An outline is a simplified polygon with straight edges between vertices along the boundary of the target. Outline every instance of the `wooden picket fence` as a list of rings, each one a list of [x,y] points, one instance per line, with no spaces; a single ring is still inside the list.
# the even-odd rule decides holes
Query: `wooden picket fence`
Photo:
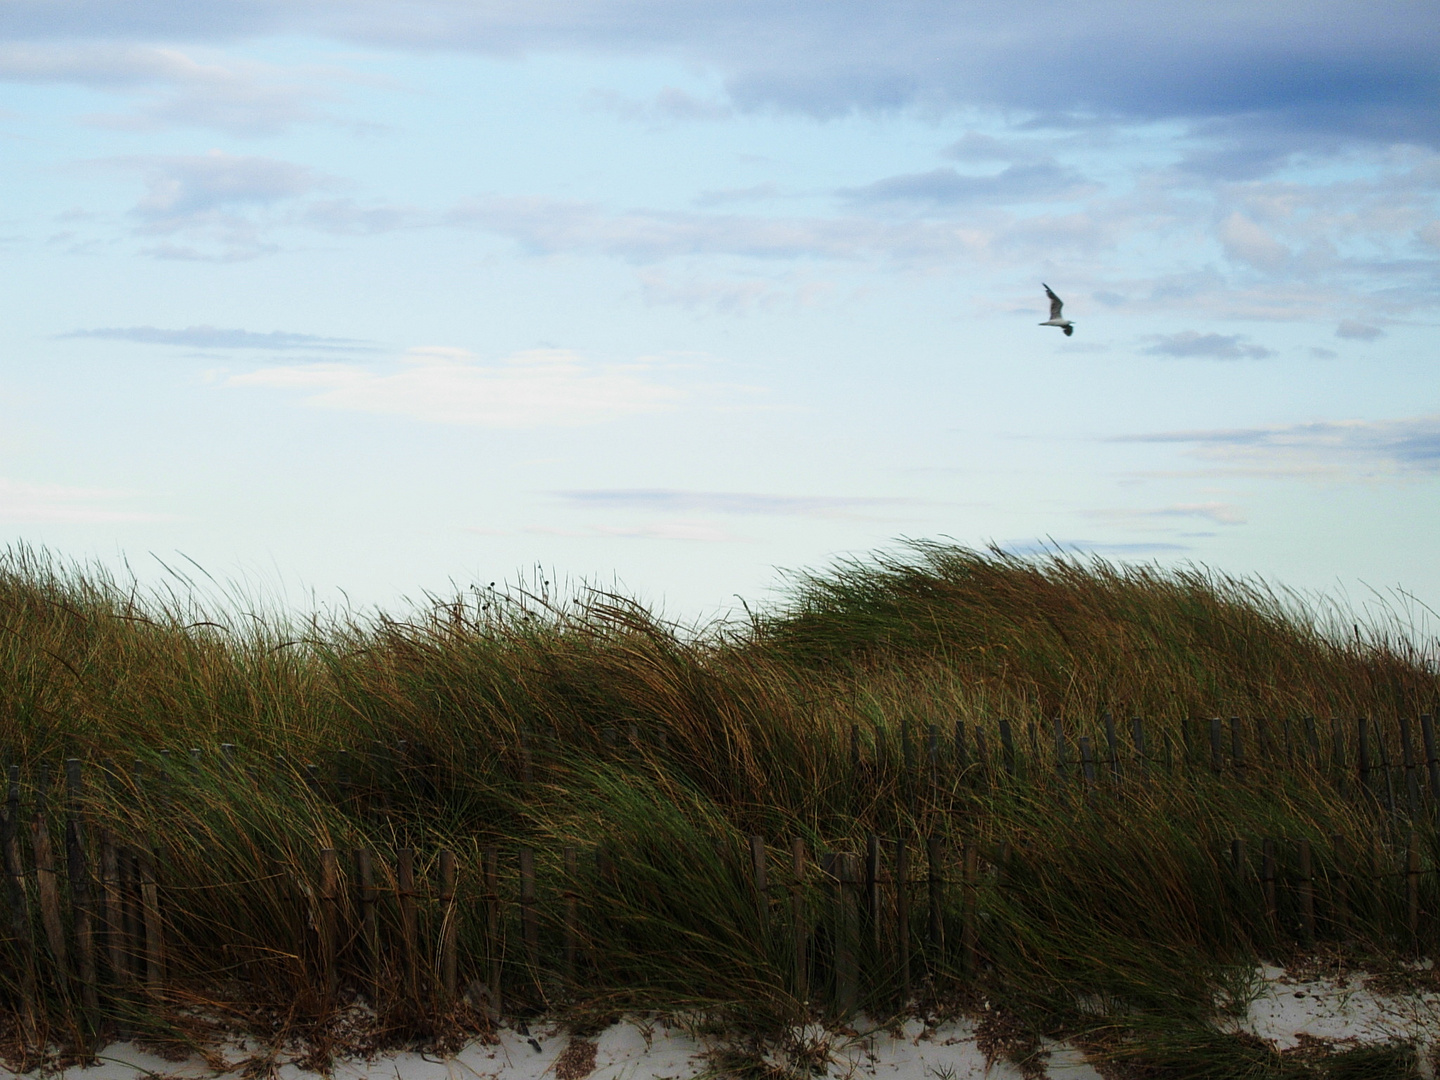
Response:
[[[1397,756],[1372,721],[1330,725],[1325,739],[1313,720],[1277,725],[1213,719],[1183,727],[1183,744],[1148,745],[1142,722],[1133,720],[1126,749],[1110,716],[1103,717],[1099,753],[1087,734],[1071,746],[1058,719],[1047,764],[1036,724],[1021,739],[1001,720],[993,753],[982,727],[902,731],[898,751],[912,797],[923,802],[945,779],[977,786],[1046,779],[1086,800],[1126,782],[1145,783],[1194,769],[1241,783],[1279,769],[1304,770],[1370,807],[1380,825],[1367,837],[1236,837],[1219,859],[1238,910],[1277,947],[1364,936],[1364,912],[1400,910],[1413,949],[1435,941],[1435,820],[1440,808],[1440,766],[1431,716],[1421,717],[1422,754],[1416,752],[1411,724],[1400,718]],[[283,948],[319,995],[399,1000],[418,1010],[452,1008],[464,1000],[495,1015],[552,1006],[606,981],[600,944],[614,931],[600,898],[624,886],[625,855],[600,845],[591,850],[478,847],[466,863],[456,851],[316,849],[308,867],[290,873],[293,902],[305,910],[306,941]],[[758,934],[780,946],[794,998],[843,1016],[880,997],[901,1003],[944,980],[964,980],[987,965],[986,935],[996,930],[984,907],[1025,860],[1010,844],[982,845],[941,830],[926,836],[865,837],[863,851],[811,851],[803,840],[751,837],[742,864]],[[0,954],[14,977],[0,976],[0,992],[29,1028],[56,995],[78,1007],[94,1030],[144,999],[163,1000],[188,976],[173,970],[180,892],[197,884],[177,879],[164,843],[107,833],[85,818],[85,764],[73,757],[64,763],[64,798],[53,800],[44,775],[24,790],[19,765],[9,765],[4,818],[0,822],[6,916]],[[295,771],[315,792],[353,801],[363,762],[353,754],[326,778],[313,765]],[[201,762],[198,749],[183,757],[162,756],[172,785]],[[540,743],[534,739],[519,748],[516,769],[532,780]],[[231,777],[245,776],[233,746],[218,756]],[[858,734],[852,732],[851,757],[858,776],[867,767]],[[419,783],[425,784],[424,754],[400,752],[401,771],[418,760]],[[185,928],[187,950],[196,942],[194,926]],[[1317,866],[1316,844],[1326,851],[1325,867]]]

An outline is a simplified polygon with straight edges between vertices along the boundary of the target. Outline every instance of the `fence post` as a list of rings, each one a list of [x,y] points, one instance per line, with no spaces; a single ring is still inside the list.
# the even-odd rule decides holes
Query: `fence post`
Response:
[[[943,955],[943,917],[942,902],[943,890],[942,867],[942,839],[938,836],[932,835],[926,839],[928,883],[928,941],[931,954],[931,967],[932,971],[941,964]]]
[[[153,853],[147,849],[139,849],[136,854],[141,896],[141,903],[145,943],[147,988],[153,995],[162,991],[165,978],[165,962],[164,939]]]
[[[1413,743],[1411,722],[1408,714],[1402,713],[1399,717],[1402,759],[1405,781],[1408,816],[1413,824],[1420,812],[1420,790],[1416,764],[1416,757]]]
[[[445,1007],[454,1007],[458,994],[458,907],[456,903],[456,860],[453,851],[446,849],[439,853],[440,891],[439,897],[441,922],[440,951],[441,986]],[[566,849],[567,872],[573,859],[573,849]],[[573,944],[568,950],[573,957]]]
[[[1440,820],[1440,756],[1437,756],[1437,748],[1434,723],[1432,715],[1428,713],[1421,715],[1422,737],[1428,775],[1432,814]]]
[[[1299,893],[1303,941],[1307,947],[1313,947],[1315,938],[1314,901],[1311,842],[1307,837],[1299,840]]]
[[[1087,796],[1094,784],[1096,778],[1094,758],[1091,743],[1088,736],[1080,736],[1080,745],[1082,764]]]
[[[1008,775],[1013,779],[1016,774],[1016,754],[1011,726],[1007,718],[1002,717],[997,721],[1001,740],[1003,763]]]
[[[900,834],[895,842],[894,876],[895,880],[898,957],[904,1005],[909,1003],[912,991],[909,878],[909,858],[906,838]]]
[[[1332,922],[1338,936],[1343,940],[1349,933],[1349,894],[1350,860],[1348,846],[1343,836],[1336,833],[1332,838],[1335,867],[1335,879],[1332,898]]]
[[[418,1006],[419,996],[418,955],[418,929],[414,859],[415,851],[407,847],[397,850],[397,896],[400,913],[405,966],[405,982],[406,994],[412,1007]]]
[[[124,913],[119,862],[114,838],[107,830],[101,833],[101,866],[100,881],[104,907],[103,923],[106,945],[106,951],[112,979],[117,984],[122,984],[129,980],[124,937]]]
[[[868,833],[866,839],[865,880],[865,908],[870,930],[872,954],[878,958],[881,945],[881,918],[880,885],[881,868],[880,839],[875,833]]]
[[[337,852],[332,848],[322,848],[319,852],[320,876],[318,895],[317,926],[320,948],[320,962],[326,997],[333,997],[338,987],[338,976],[336,970],[336,927],[339,874]]]
[[[764,836],[750,836],[749,841],[749,850],[754,894],[757,912],[759,931],[763,938],[767,933],[769,908],[767,860]]]
[[[1262,887],[1267,923],[1273,936],[1278,933],[1278,913],[1276,879],[1277,870],[1276,845],[1275,840],[1267,838],[1262,841]]]
[[[804,883],[806,872],[806,852],[804,838],[793,837],[791,846],[793,881],[791,888],[793,962],[795,970],[795,996],[803,1004],[809,997],[808,980],[807,930],[804,907]]]
[[[1222,772],[1223,762],[1221,744],[1221,728],[1222,722],[1219,717],[1212,717],[1209,721],[1209,737],[1211,757],[1211,772],[1218,777]]]
[[[1362,717],[1357,720],[1358,740],[1358,759],[1359,779],[1362,793],[1374,798],[1371,781],[1371,766],[1368,718]]]
[[[522,939],[532,979],[540,987],[540,965],[534,849],[524,848],[519,851],[519,871]]]
[[[501,901],[499,889],[499,852],[497,847],[487,847],[484,856],[484,872],[486,903],[486,934],[490,1004],[497,1018],[502,1014],[501,980],[502,976],[501,927]]]
[[[1143,780],[1148,778],[1149,768],[1146,742],[1141,717],[1137,716],[1131,720],[1132,740],[1136,756],[1138,776]]]
[[[93,906],[89,862],[81,813],[82,781],[80,759],[71,758],[66,761],[68,801],[66,829],[67,867],[71,893],[71,911],[82,1003],[92,1029],[97,1025],[99,1009],[95,955]]]
[[[965,843],[962,872],[962,885],[964,892],[962,941],[964,971],[973,978],[978,974],[978,891],[977,887],[978,861],[977,844]]]
[[[1393,818],[1397,812],[1392,763],[1388,751],[1380,721],[1376,719],[1374,723],[1377,750],[1384,776],[1385,784],[1386,804],[1389,815]]]
[[[847,1018],[855,1012],[857,1005],[857,965],[856,961],[857,917],[856,907],[857,859],[852,853],[838,853],[833,862],[837,880],[837,900],[835,946],[836,1004],[841,1018]]]
[[[1418,833],[1413,829],[1408,832],[1407,843],[1406,884],[1408,923],[1412,947],[1418,956],[1420,947],[1419,931],[1420,923],[1419,889],[1421,869],[1421,863]]]
[[[579,942],[579,916],[578,912],[579,862],[577,848],[568,845],[563,851],[565,880],[566,880],[564,926],[564,976],[569,987],[573,989],[578,980]]]
[[[1103,718],[1108,757],[1112,781],[1118,786],[1121,780],[1121,767],[1118,743],[1113,715],[1110,711],[1106,711]]]
[[[355,856],[360,885],[361,928],[366,960],[366,971],[370,984],[370,1003],[373,1010],[379,1011],[379,996],[382,977],[377,912],[376,908],[378,897],[375,883],[372,853],[368,848],[356,849]]]
[[[20,1012],[26,1047],[37,1049],[36,982],[34,950],[26,899],[23,861],[18,837],[19,825],[19,765],[10,765],[8,771],[8,785],[5,816],[0,825],[0,846],[3,850],[11,932],[19,950]]]

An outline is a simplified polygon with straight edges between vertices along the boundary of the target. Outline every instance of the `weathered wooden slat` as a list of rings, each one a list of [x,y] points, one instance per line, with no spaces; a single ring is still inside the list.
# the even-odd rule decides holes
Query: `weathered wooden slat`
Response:
[[[89,857],[82,814],[83,779],[80,759],[70,758],[66,762],[67,796],[66,844],[67,850],[67,868],[70,890],[72,926],[82,1006],[88,1015],[91,1032],[97,1028],[99,1008],[95,948],[93,899]]]
[[[458,998],[458,929],[459,909],[456,903],[457,865],[453,851],[446,849],[439,852],[439,873],[440,879],[439,906],[440,929],[439,942],[440,985],[443,1005],[447,1008],[453,1007]],[[574,945],[567,934],[567,979],[573,979]],[[566,848],[566,875],[573,880],[574,848]],[[567,933],[573,915],[567,911]]]
[[[801,837],[793,837],[791,844],[791,856],[792,880],[791,888],[792,954],[794,990],[797,999],[803,1003],[809,999],[808,957],[808,928],[806,916],[804,886],[807,872],[806,845]]]
[[[19,835],[20,807],[19,765],[9,765],[5,816],[0,822],[0,855],[4,862],[8,911],[10,915],[10,932],[17,949],[20,1017],[26,1048],[38,1050],[37,988],[34,948],[25,883],[24,865]]]

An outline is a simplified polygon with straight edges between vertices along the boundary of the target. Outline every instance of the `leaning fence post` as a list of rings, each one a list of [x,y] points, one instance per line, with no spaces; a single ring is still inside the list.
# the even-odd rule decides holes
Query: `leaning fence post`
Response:
[[[12,937],[17,942],[19,954],[20,1009],[26,1047],[35,1047],[37,1035],[35,957],[25,892],[24,868],[19,840],[19,766],[11,765],[8,770],[8,785],[5,817],[0,823],[0,847],[3,851]]]
[[[71,910],[82,1005],[89,1016],[92,1027],[97,1023],[99,1006],[97,984],[91,880],[81,813],[82,780],[80,759],[72,758],[66,760],[68,806],[66,827],[67,867],[71,893]]]

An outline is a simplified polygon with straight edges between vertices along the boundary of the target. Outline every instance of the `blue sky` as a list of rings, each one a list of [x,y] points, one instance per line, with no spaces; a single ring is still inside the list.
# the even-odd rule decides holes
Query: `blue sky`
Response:
[[[121,566],[152,582],[187,560],[284,604],[381,603],[529,574],[620,588],[685,619],[772,596],[780,574],[920,536],[1027,549],[1046,541],[1118,558],[1203,563],[1304,588],[1405,590],[1440,605],[1440,400],[1434,346],[1440,288],[1440,10],[1421,2],[1161,4],[567,2],[98,3],[0,0],[0,248],[6,316],[0,325],[0,527],[8,539]],[[1042,280],[1064,297],[1075,336],[1047,328]]]

